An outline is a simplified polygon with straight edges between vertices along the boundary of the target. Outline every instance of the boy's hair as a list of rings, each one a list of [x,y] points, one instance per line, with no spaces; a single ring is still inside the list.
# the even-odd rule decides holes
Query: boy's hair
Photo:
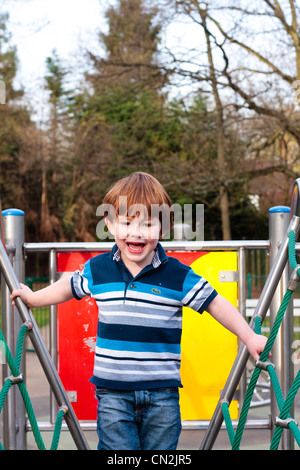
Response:
[[[103,200],[103,204],[107,210],[105,215],[109,220],[113,220],[115,216],[124,215],[131,217],[138,215],[142,212],[142,208],[146,209],[148,216],[158,216],[162,224],[168,220],[169,230],[173,225],[173,211],[171,199],[161,184],[156,178],[149,174],[144,172],[136,172],[115,182],[106,194]]]

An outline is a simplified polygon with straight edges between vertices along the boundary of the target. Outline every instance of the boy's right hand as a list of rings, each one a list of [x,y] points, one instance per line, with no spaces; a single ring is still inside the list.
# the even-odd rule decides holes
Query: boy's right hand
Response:
[[[12,300],[12,305],[15,306],[15,302],[13,299],[17,298],[15,297],[20,297],[23,302],[29,307],[32,307],[32,295],[34,294],[32,290],[27,286],[23,284],[20,283],[20,289],[13,290],[10,296],[10,297],[13,301]]]

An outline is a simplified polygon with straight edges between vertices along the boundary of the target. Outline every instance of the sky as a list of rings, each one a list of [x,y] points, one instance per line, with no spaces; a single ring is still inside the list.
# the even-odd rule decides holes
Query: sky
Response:
[[[97,31],[106,28],[106,22],[104,16],[105,10],[104,6],[109,4],[109,0],[6,0],[2,0],[3,10],[9,12],[9,30],[13,33],[12,42],[17,45],[18,53],[21,60],[21,71],[27,78],[31,72],[33,76],[40,71],[45,62],[45,58],[55,47],[59,52],[59,54],[66,58],[75,54],[81,41],[96,43]]]
[[[116,0],[0,0],[1,10],[9,13],[8,29],[12,35],[12,44],[16,46],[19,62],[16,85],[25,89],[25,96],[39,116],[36,119],[41,120],[47,119],[43,114],[47,100],[47,96],[44,86],[44,77],[46,70],[45,63],[46,57],[50,56],[55,48],[64,65],[72,67],[72,80],[77,80],[77,71],[79,79],[87,64],[84,56],[87,47],[90,51],[102,54],[97,33],[109,31],[105,17],[105,12],[109,6],[116,4]],[[176,42],[182,45],[184,41],[191,44],[190,36],[195,38],[190,27],[176,24],[168,30],[166,42],[171,41],[173,46]]]
[[[63,63],[70,64],[80,73],[83,69],[84,54],[83,48],[89,47],[90,50],[99,51],[99,43],[96,36],[98,31],[107,31],[107,25],[104,15],[106,9],[109,5],[109,0],[2,0],[2,10],[9,13],[8,29],[12,34],[12,44],[16,46],[19,63],[16,84],[24,87],[27,95],[35,108],[40,100],[43,86],[43,77],[46,71],[45,64],[46,57],[50,55],[55,48]]]

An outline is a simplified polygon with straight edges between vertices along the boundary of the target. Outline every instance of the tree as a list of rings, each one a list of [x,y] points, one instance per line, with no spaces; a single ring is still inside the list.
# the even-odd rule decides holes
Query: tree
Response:
[[[70,141],[68,133],[69,118],[68,113],[68,98],[71,92],[66,89],[65,80],[67,72],[63,67],[55,49],[50,56],[46,58],[46,63],[45,88],[49,93],[49,118],[45,129],[40,129],[41,140],[40,153],[42,172],[42,181],[40,231],[41,238],[47,240],[62,239],[64,235],[63,227],[60,221],[63,217],[63,213],[60,207],[64,205],[65,197],[62,193],[69,185],[67,167],[67,161],[70,156]]]
[[[190,84],[197,84],[202,91],[209,94],[217,112],[219,152],[219,185],[228,196],[227,204],[223,208],[223,226],[226,232],[224,221],[228,219],[227,210],[235,205],[232,199],[236,193],[232,189],[233,180],[240,185],[241,191],[246,194],[254,190],[254,185],[250,183],[259,176],[280,173],[284,175],[281,180],[289,181],[295,178],[296,174],[294,167],[299,155],[299,126],[298,113],[292,104],[291,85],[297,77],[299,49],[298,26],[298,10],[294,1],[284,3],[284,7],[280,6],[278,1],[250,2],[244,1],[234,2],[229,0],[202,2],[195,0],[170,0],[164,3],[173,8],[173,20],[188,21],[187,28],[198,27],[199,35],[195,34],[195,45],[184,49],[180,46],[169,49],[169,62],[165,61],[165,68],[169,68],[178,77],[190,80]],[[244,146],[244,157],[239,159],[239,164],[230,165],[231,156],[228,143],[235,127]],[[278,153],[279,144],[287,151]],[[293,64],[291,74],[285,71],[291,69],[289,63]],[[237,118],[238,127],[230,116]],[[220,205],[223,198],[220,193]]]
[[[250,186],[262,199],[267,190],[271,190],[270,175],[282,174],[276,180],[276,184],[281,186],[281,200],[289,201],[291,184],[297,176],[297,168],[300,151],[300,133],[298,105],[293,98],[293,89],[300,85],[300,42],[299,25],[300,11],[295,1],[289,0],[289,2],[265,0],[261,2],[254,2],[250,5],[242,0],[237,4],[230,1],[224,2],[210,2],[211,11],[208,15],[209,20],[219,36],[219,42],[223,44],[222,51],[227,65],[220,80],[235,93],[236,100],[245,117],[244,126],[252,140],[248,153],[252,158],[252,168],[244,173],[254,182]],[[226,24],[221,18],[229,18],[230,14],[231,20]]]
[[[0,140],[0,193],[2,201],[2,207],[18,207],[25,210],[30,207],[32,211],[34,204],[26,196],[28,162],[29,154],[25,151],[31,148],[28,138],[29,134],[33,135],[35,131],[35,126],[31,121],[29,111],[21,101],[23,95],[23,91],[15,88],[14,80],[16,75],[18,62],[16,48],[10,45],[11,36],[7,29],[8,14],[0,13],[0,79],[5,85],[5,104],[0,104],[0,117],[1,121]]]
[[[166,144],[164,133],[165,102],[166,98],[163,89],[167,78],[159,70],[157,59],[157,49],[160,28],[155,19],[155,9],[147,9],[141,0],[121,0],[118,4],[107,11],[109,31],[99,37],[101,46],[105,48],[105,58],[89,53],[89,57],[93,66],[93,72],[87,75],[87,86],[74,102],[73,112],[77,123],[75,136],[76,146],[76,161],[81,169],[77,179],[74,204],[79,205],[79,199],[91,216],[89,234],[95,233],[96,219],[92,215],[92,209],[98,207],[107,188],[115,179],[138,169],[153,170]]]
[[[119,3],[114,7],[110,7],[106,13],[109,29],[108,34],[100,33],[99,39],[106,52],[106,58],[97,57],[90,53],[90,57],[97,72],[94,76],[89,76],[97,92],[98,85],[102,91],[105,84],[110,88],[114,85],[127,87],[130,84],[139,85],[141,88],[161,91],[167,82],[169,74],[163,73],[158,60],[158,45],[160,41],[160,33],[161,27],[156,20],[157,9],[152,5],[148,8],[145,0],[119,0]]]
[[[216,129],[217,155],[217,161],[218,177],[214,171],[214,180],[219,189],[218,193],[221,217],[222,229],[222,236],[225,241],[231,239],[231,233],[229,207],[228,182],[230,175],[228,171],[228,165],[225,152],[226,142],[226,136],[224,110],[219,88],[218,75],[213,52],[213,47],[216,42],[214,37],[208,28],[207,23],[207,6],[202,7],[203,2],[177,1],[171,2],[175,8],[176,13],[180,14],[184,13],[193,19],[203,29],[205,43],[207,67],[204,73],[195,73],[177,69],[177,73],[185,76],[189,76],[199,82],[203,82],[210,85],[211,92],[215,107]],[[172,54],[173,62],[180,64],[180,60],[177,61],[174,54]],[[184,59],[184,62],[188,62],[188,59]]]
[[[201,18],[205,35],[210,75],[210,79],[213,95],[216,109],[217,125],[217,148],[218,172],[223,175],[219,189],[220,203],[220,208],[222,223],[223,240],[231,240],[231,234],[229,210],[229,202],[228,191],[226,183],[227,171],[227,165],[225,153],[225,131],[224,120],[223,105],[220,96],[213,55],[211,43],[211,34],[207,28],[206,20],[207,10],[199,9],[199,13]]]
[[[228,193],[231,179],[229,164],[225,156],[226,147],[225,134],[231,133],[225,129],[223,105],[220,101],[217,78],[211,51],[210,52],[211,66],[208,79],[214,88],[216,101],[220,105],[210,114],[199,92],[194,101],[186,105],[181,101],[169,103],[165,92],[166,78],[170,77],[171,72],[166,72],[157,58],[160,28],[154,20],[155,11],[149,10],[145,14],[145,5],[140,0],[120,1],[117,6],[108,10],[109,33],[101,35],[101,40],[106,49],[106,58],[101,58],[90,54],[95,71],[87,76],[93,87],[92,93],[88,92],[83,99],[78,130],[85,133],[85,149],[92,152],[89,159],[93,161],[93,175],[99,173],[96,162],[101,163],[101,179],[97,182],[84,171],[85,178],[101,189],[118,177],[138,169],[151,172],[157,175],[176,199],[181,201],[197,202],[205,200],[212,207],[216,201],[221,199],[221,212],[223,219],[223,238],[230,238],[229,209]],[[210,143],[216,139],[215,152],[208,155],[204,141],[204,135]],[[200,142],[195,159],[195,145],[197,138],[191,137],[195,130]],[[207,48],[211,47],[211,35],[207,33]],[[203,132],[203,126],[207,126],[207,131]],[[213,193],[215,201],[210,200]]]

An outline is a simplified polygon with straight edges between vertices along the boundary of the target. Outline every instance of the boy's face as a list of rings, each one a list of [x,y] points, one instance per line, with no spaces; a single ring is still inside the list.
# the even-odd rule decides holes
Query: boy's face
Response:
[[[134,217],[129,217],[126,215],[119,215],[113,223],[107,219],[106,222],[110,232],[114,235],[116,243],[121,252],[121,256],[123,261],[129,269],[129,266],[142,269],[146,266],[151,263],[154,255],[154,251],[157,245],[159,238],[161,225],[158,218],[151,218],[146,214],[142,214]]]

